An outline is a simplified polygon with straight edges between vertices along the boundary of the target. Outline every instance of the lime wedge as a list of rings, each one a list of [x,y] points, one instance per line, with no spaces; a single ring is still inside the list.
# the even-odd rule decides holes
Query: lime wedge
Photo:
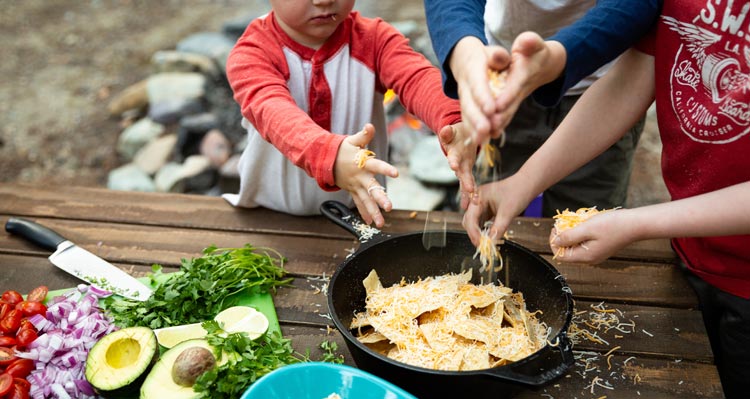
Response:
[[[230,333],[243,332],[247,333],[251,339],[256,339],[268,330],[269,322],[266,316],[252,307],[244,306],[235,306],[226,309],[219,313],[214,318],[222,327],[226,331]],[[189,324],[163,328],[154,330],[158,343],[162,346],[169,349],[179,343],[187,340],[206,337],[207,332],[202,327],[200,323]]]

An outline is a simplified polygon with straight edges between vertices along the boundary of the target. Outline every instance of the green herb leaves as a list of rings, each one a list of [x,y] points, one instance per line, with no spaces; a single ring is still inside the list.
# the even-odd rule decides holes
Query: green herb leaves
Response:
[[[202,324],[203,328],[208,332],[207,339],[210,345],[216,348],[215,356],[226,356],[228,361],[222,365],[203,374],[197,379],[193,389],[197,392],[203,392],[203,398],[218,399],[225,399],[238,398],[251,384],[264,375],[278,368],[291,364],[310,361],[309,354],[302,354],[295,352],[289,339],[284,339],[277,333],[267,333],[255,340],[251,340],[245,333],[237,333],[224,336],[224,333],[215,321],[209,321]],[[335,354],[337,347],[335,343],[326,341],[321,344],[324,354],[321,361],[343,363],[343,358]]]
[[[292,278],[285,278],[286,272],[283,267],[284,259],[277,251],[269,248],[257,248],[247,245],[241,248],[217,248],[213,246],[206,248],[202,257],[190,259],[182,259],[180,272],[168,275],[167,280],[157,283],[165,279],[160,265],[153,265],[152,270],[151,281],[156,287],[151,297],[145,302],[107,298],[104,306],[117,325],[122,327],[137,326],[145,326],[153,329],[210,320],[222,310],[236,303],[237,298],[233,296],[247,289],[249,293],[275,291],[276,287],[288,285]]]

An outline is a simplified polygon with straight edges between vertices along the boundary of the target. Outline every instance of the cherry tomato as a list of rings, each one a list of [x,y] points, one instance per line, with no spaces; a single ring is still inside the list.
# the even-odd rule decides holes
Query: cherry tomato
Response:
[[[24,329],[19,331],[16,337],[17,345],[21,348],[25,348],[31,343],[39,337],[36,331],[31,329]]]
[[[17,334],[24,330],[28,329],[33,330],[36,332],[38,331],[32,322],[25,318],[23,318],[19,327]]]
[[[4,333],[10,333],[14,334],[20,326],[21,321],[22,317],[22,313],[20,310],[14,309],[7,313],[5,317],[0,320],[0,330]]]
[[[5,373],[9,374],[15,378],[26,378],[35,368],[33,360],[29,359],[20,358],[17,359],[6,368]]]
[[[8,365],[17,359],[17,358],[13,349],[12,348],[4,347],[0,347],[0,367],[3,367]]]
[[[0,320],[2,320],[6,316],[8,312],[14,308],[14,305],[7,303],[3,302],[5,303],[0,304]]]
[[[27,379],[23,378],[13,378],[13,384],[21,386],[24,390],[29,391],[30,391],[31,387],[31,384]]]
[[[28,301],[35,302],[44,302],[48,292],[48,287],[44,286],[39,286],[32,290],[28,295],[26,300]]]
[[[46,306],[39,302],[25,301],[19,302],[21,303],[16,304],[15,309],[20,310],[24,316],[28,317],[37,314],[45,315],[47,310]]]
[[[10,290],[3,292],[1,299],[6,302],[10,304],[14,305],[24,300],[21,294],[16,291]]]
[[[13,337],[9,336],[0,336],[0,346],[3,347],[11,347],[17,344],[17,339]]]
[[[13,388],[13,378],[10,374],[6,373],[2,373],[1,375],[0,373],[0,396],[8,394]]]
[[[10,393],[6,396],[5,395],[5,399],[30,399],[29,390],[26,390],[24,386],[17,384],[13,384],[13,388]]]

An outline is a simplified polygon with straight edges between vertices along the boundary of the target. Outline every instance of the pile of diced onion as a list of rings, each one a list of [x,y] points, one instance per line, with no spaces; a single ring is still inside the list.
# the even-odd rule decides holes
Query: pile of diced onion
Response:
[[[98,299],[112,294],[109,292],[85,285],[79,285],[76,289],[64,295],[55,297],[48,302],[46,318],[41,315],[35,315],[29,318],[41,335],[29,345],[27,351],[17,353],[18,357],[34,360],[36,368],[27,379],[31,384],[30,397],[35,398],[97,398],[96,394],[84,375],[87,355],[92,346],[102,337],[117,329],[111,321],[98,306]]]

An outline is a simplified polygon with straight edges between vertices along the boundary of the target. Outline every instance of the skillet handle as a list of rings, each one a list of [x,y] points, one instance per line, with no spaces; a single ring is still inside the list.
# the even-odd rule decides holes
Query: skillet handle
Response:
[[[534,387],[538,387],[548,383],[563,375],[574,363],[572,344],[565,333],[559,336],[559,344],[555,347],[546,346],[544,349],[545,353],[540,353],[540,356],[544,356],[551,366],[550,368],[546,368],[541,372],[535,372],[521,369],[522,367],[514,367],[514,362],[506,367],[501,367],[492,369],[488,369],[486,374],[496,378],[524,384]]]
[[[321,214],[349,232],[361,242],[369,241],[384,236],[379,230],[372,228],[368,228],[368,237],[364,239],[360,225],[361,226],[367,226],[359,217],[359,216],[350,210],[347,206],[340,202],[329,200],[322,203],[320,207]]]

